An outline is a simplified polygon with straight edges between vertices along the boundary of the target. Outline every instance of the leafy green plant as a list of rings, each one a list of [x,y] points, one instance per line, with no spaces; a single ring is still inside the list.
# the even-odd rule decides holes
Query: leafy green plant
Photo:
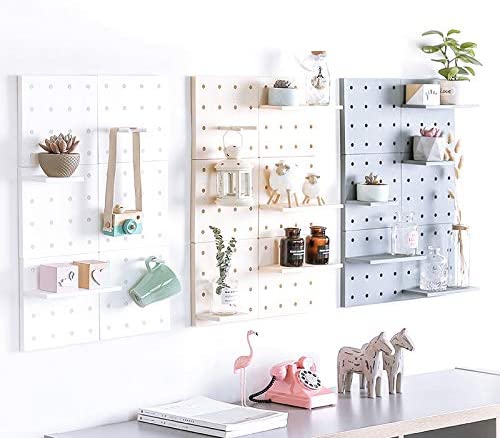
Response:
[[[470,80],[470,76],[475,76],[475,69],[470,65],[482,66],[481,62],[476,59],[475,50],[477,44],[473,42],[469,42],[459,43],[453,36],[459,34],[461,30],[451,29],[446,34],[437,30],[430,30],[422,34],[422,36],[436,35],[440,37],[440,42],[435,45],[425,45],[420,48],[424,53],[431,54],[437,53],[440,58],[433,58],[432,61],[440,63],[444,66],[437,72],[447,80],[454,81],[466,81]]]
[[[214,235],[215,239],[217,254],[216,253],[217,267],[219,270],[219,277],[216,282],[217,285],[216,292],[219,296],[224,288],[229,288],[229,286],[226,282],[231,263],[231,259],[236,247],[236,240],[233,236],[228,243],[226,248],[222,234],[220,229],[213,226],[209,226]]]

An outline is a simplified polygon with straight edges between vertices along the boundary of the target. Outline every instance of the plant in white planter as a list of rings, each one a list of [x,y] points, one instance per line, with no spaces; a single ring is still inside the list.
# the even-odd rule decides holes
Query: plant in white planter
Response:
[[[417,161],[443,161],[445,157],[445,152],[448,145],[444,137],[441,136],[441,131],[437,128],[434,127],[429,129],[423,128],[420,129],[420,136],[413,136],[413,158]]]
[[[272,88],[269,89],[268,94],[268,104],[274,106],[294,106],[299,105],[299,91],[297,87],[293,85],[290,81],[286,80],[277,80]]]
[[[232,255],[236,250],[236,238],[232,236],[226,247],[220,228],[209,226],[213,233],[215,238],[217,267],[219,271],[219,276],[213,285],[212,306],[212,313],[216,314],[227,315],[236,314],[239,306],[239,295],[236,282],[228,280],[228,275],[230,271]]]
[[[365,183],[361,183],[357,184],[357,200],[361,201],[370,202],[388,202],[389,198],[389,187],[387,184],[383,184],[376,174],[371,173],[365,177]]]
[[[80,141],[74,136],[70,134],[64,135],[61,133],[57,136],[53,135],[42,142],[38,144],[45,152],[38,154],[39,164],[46,175],[50,177],[69,177],[74,173],[78,166],[80,161],[80,154],[74,152]]]
[[[425,45],[421,47],[422,51],[435,57],[431,60],[433,61],[442,64],[442,68],[437,71],[445,80],[441,80],[441,104],[457,104],[464,103],[461,99],[461,92],[462,84],[470,80],[470,76],[475,76],[475,71],[472,65],[478,66],[482,66],[481,62],[476,59],[475,50],[477,44],[473,42],[469,42],[459,43],[453,36],[461,32],[456,29],[451,29],[446,34],[437,30],[431,30],[423,33],[422,36],[435,35],[440,37],[439,43],[434,45]]]

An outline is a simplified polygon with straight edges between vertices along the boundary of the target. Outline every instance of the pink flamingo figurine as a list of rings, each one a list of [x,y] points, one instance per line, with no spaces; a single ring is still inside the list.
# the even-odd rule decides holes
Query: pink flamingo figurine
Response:
[[[235,375],[238,370],[240,371],[240,384],[241,406],[247,406],[246,399],[246,368],[250,365],[253,358],[253,350],[252,346],[250,342],[250,336],[254,335],[258,336],[258,333],[250,329],[247,333],[247,342],[251,353],[247,356],[241,356],[236,359],[234,365],[234,371]]]

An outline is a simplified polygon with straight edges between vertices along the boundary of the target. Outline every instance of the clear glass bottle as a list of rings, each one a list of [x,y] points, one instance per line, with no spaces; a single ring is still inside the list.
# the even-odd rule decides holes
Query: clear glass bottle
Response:
[[[239,291],[237,279],[231,277],[227,281],[228,287],[223,287],[219,289],[216,281],[212,282],[211,299],[211,313],[222,316],[233,315],[237,314],[240,310],[241,306],[241,297]]]
[[[311,51],[309,56],[301,63],[302,67],[306,70],[306,103],[309,105],[330,105],[330,74],[327,61],[327,51]]]
[[[428,254],[426,260],[422,262],[420,272],[420,289],[426,291],[445,291],[448,286],[448,262],[445,256],[441,254],[441,248],[429,246],[428,249]]]
[[[311,235],[306,237],[306,263],[314,265],[324,265],[329,263],[329,256],[330,252],[329,247],[330,240],[328,236],[326,236],[326,227],[320,226],[311,226],[310,229]]]
[[[304,239],[300,235],[300,228],[285,228],[285,237],[282,238],[280,242],[280,265],[286,267],[299,267],[303,265],[304,259]]]
[[[419,241],[418,227],[414,220],[414,213],[412,212],[405,214],[402,219],[399,211],[396,214],[396,222],[391,228],[391,254],[396,255],[416,255],[418,248],[418,239]]]
[[[449,258],[450,272],[449,285],[455,287],[470,287],[470,229],[467,225],[457,224],[452,226]]]

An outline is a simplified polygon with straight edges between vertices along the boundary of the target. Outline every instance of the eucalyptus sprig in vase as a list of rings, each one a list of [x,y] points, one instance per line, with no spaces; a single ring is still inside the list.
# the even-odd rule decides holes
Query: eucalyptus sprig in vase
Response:
[[[218,278],[212,283],[212,300],[211,313],[218,315],[233,315],[238,313],[239,305],[239,294],[237,282],[235,279],[229,277],[231,266],[232,257],[236,250],[236,238],[232,236],[226,246],[220,229],[214,226],[210,226],[215,238],[216,252],[216,266],[218,270]]]

